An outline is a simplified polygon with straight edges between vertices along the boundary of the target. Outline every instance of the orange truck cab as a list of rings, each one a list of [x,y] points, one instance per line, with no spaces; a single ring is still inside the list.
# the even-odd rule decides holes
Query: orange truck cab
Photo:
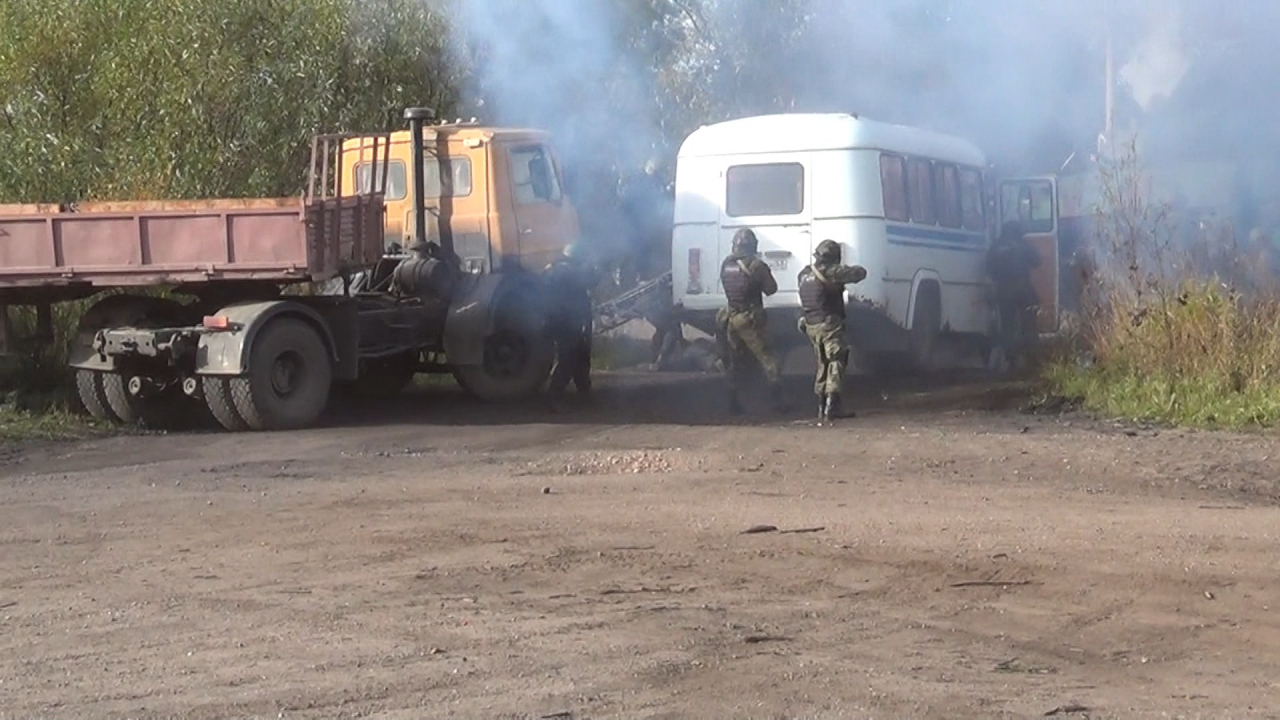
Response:
[[[424,127],[424,195],[428,241],[438,242],[448,233],[465,270],[478,273],[507,272],[520,269],[538,273],[579,236],[579,218],[563,187],[563,172],[547,132],[541,130],[486,127],[468,123],[452,123]],[[389,146],[376,146],[373,137],[347,140],[336,195],[355,195],[384,185],[374,173],[385,172],[385,245],[389,252],[408,246],[414,233],[413,172],[411,133],[407,130],[391,133]]]

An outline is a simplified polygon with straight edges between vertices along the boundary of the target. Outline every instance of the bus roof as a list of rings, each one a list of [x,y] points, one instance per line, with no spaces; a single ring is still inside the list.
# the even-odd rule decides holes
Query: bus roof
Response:
[[[873,149],[906,154],[914,154],[976,167],[986,167],[985,156],[977,146],[966,140],[923,129],[865,119],[849,114],[796,113],[765,115],[737,119],[701,127],[686,139],[679,152],[680,157],[702,157],[749,154],[858,149]]]

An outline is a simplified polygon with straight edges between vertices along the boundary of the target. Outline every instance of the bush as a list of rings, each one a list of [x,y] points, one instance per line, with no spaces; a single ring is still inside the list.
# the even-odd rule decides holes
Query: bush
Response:
[[[454,78],[447,57],[444,21],[421,0],[282,0],[254,4],[213,0],[6,0],[0,12],[0,203],[292,195],[303,189],[310,136],[318,130],[373,130],[400,125],[399,112],[407,104],[430,103],[447,110],[454,101]]]
[[[1152,200],[1132,146],[1123,157],[1102,167],[1093,247],[1096,269],[1088,284],[1077,338],[1085,356],[1060,357],[1048,366],[1045,378],[1058,393],[1083,400],[1086,407],[1110,416],[1209,427],[1269,426],[1280,420],[1280,296],[1262,256],[1239,249],[1230,226],[1208,229],[1197,223],[1198,235],[1188,235],[1173,209]]]

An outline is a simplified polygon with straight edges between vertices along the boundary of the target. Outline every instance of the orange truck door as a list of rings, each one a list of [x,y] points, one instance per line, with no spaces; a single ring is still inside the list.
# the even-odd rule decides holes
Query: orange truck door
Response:
[[[566,215],[568,206],[552,154],[546,146],[536,141],[511,145],[507,150],[510,170],[509,177],[517,227],[517,251],[522,267],[539,272],[575,238],[566,237]]]
[[[1048,177],[1011,180],[1000,183],[1000,214],[1001,224],[1012,221],[1020,222],[1026,232],[1026,240],[1041,260],[1032,273],[1032,282],[1039,301],[1038,322],[1040,333],[1052,333],[1057,331],[1059,322],[1059,252],[1058,203],[1056,181]]]

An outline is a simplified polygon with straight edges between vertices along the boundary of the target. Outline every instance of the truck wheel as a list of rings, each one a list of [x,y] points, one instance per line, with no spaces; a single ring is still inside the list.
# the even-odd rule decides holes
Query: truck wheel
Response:
[[[542,334],[523,333],[513,330],[503,330],[490,336],[485,343],[483,364],[462,366],[454,368],[456,380],[466,391],[481,400],[499,402],[521,399],[536,394],[548,378],[554,361],[554,344]]]
[[[117,420],[110,411],[102,384],[101,373],[90,370],[79,369],[75,373],[77,393],[82,404],[91,417],[97,420],[110,422]]]
[[[127,375],[117,373],[77,370],[77,391],[90,414],[102,419],[152,428],[176,428],[187,424],[192,420],[191,401],[176,388],[154,397],[138,397],[129,392]],[[105,298],[92,307],[82,318],[76,342],[87,342],[100,328],[119,327],[161,327],[187,324],[191,319],[189,310],[177,302],[166,298],[126,295],[118,295]]]
[[[918,290],[917,300],[918,306],[915,312],[910,333],[910,350],[911,364],[916,371],[926,373],[936,369],[937,349],[941,332],[941,310],[939,293],[935,285],[925,285]]]
[[[238,432],[250,429],[248,424],[239,414],[235,407],[231,387],[231,379],[223,376],[201,376],[201,384],[206,406],[217,422],[228,431]]]
[[[248,376],[230,379],[231,392],[235,408],[252,430],[281,430],[302,428],[314,424],[326,407],[331,389],[332,369],[327,348],[320,335],[304,321],[287,317],[274,320],[264,327],[249,349]]]

